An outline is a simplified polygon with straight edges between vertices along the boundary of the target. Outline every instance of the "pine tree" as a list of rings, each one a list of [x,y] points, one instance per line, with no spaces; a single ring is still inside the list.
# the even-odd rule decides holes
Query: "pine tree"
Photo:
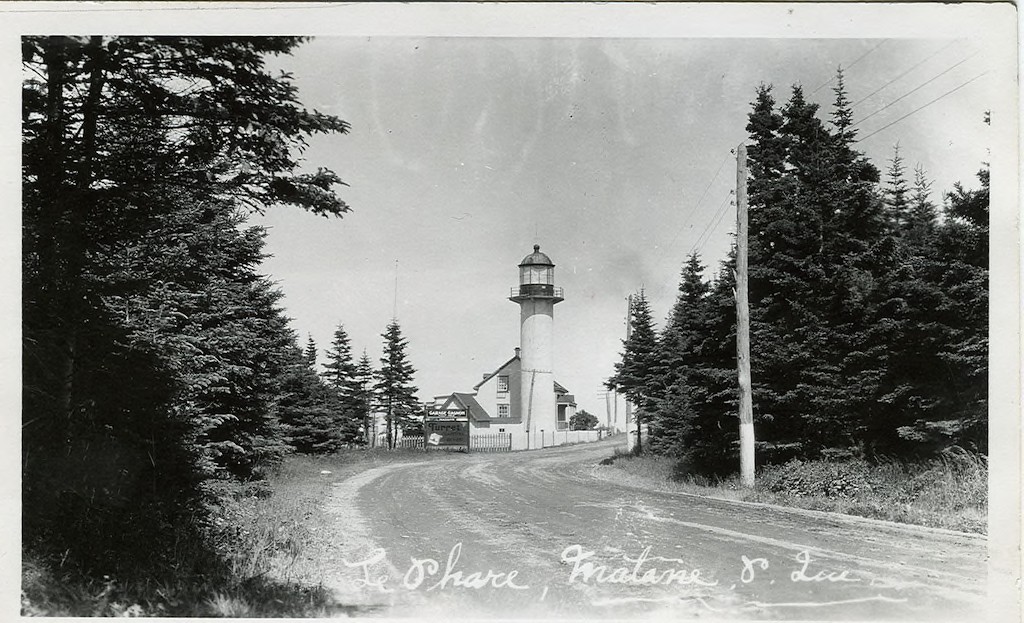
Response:
[[[341,119],[303,110],[288,76],[272,76],[263,62],[266,54],[286,54],[301,42],[298,38],[116,37],[23,37],[23,99],[23,502],[26,543],[47,543],[87,568],[115,570],[136,552],[139,541],[153,544],[152,565],[173,551],[157,540],[171,534],[164,526],[193,527],[229,482],[262,478],[287,449],[278,410],[282,378],[296,341],[278,305],[281,295],[256,269],[263,256],[263,230],[245,226],[244,214],[278,204],[298,206],[319,214],[340,216],[349,209],[333,192],[340,180],[331,171],[301,172],[296,154],[310,134],[347,131]]]
[[[684,412],[681,418],[685,425],[676,436],[684,470],[701,474],[723,476],[737,471],[739,464],[739,437],[737,363],[736,359],[735,250],[734,245],[727,259],[722,262],[706,296],[702,298],[701,311],[694,315],[702,319],[700,334],[701,338],[694,343],[695,355],[700,364],[693,367],[685,395],[686,402],[680,405]],[[755,407],[755,422],[760,426],[757,409]],[[669,401],[679,396],[669,393]]]
[[[615,372],[606,384],[608,388],[624,393],[636,409],[634,416],[637,428],[637,442],[635,448],[637,454],[642,452],[640,433],[643,424],[649,422],[653,414],[655,403],[660,393],[664,391],[664,368],[661,362],[657,338],[649,306],[642,288],[633,298],[630,313],[631,332],[629,338],[623,341],[624,350],[621,361],[615,363]]]
[[[408,343],[402,336],[398,320],[394,318],[387,326],[383,334],[384,344],[381,366],[377,373],[377,381],[374,388],[380,407],[385,412],[386,432],[386,441],[388,449],[394,449],[399,431],[403,426],[412,422],[420,407],[415,395],[418,390],[412,384],[415,371],[409,362],[406,351]]]
[[[331,347],[327,352],[328,362],[325,366],[324,378],[332,391],[332,408],[335,413],[335,424],[341,437],[347,443],[357,443],[361,440],[359,430],[362,424],[363,416],[359,399],[360,386],[356,374],[356,368],[352,358],[350,341],[342,325],[339,324],[334,333]]]
[[[703,280],[704,268],[697,253],[692,253],[683,268],[678,295],[665,328],[659,336],[658,345],[663,371],[665,389],[658,398],[653,408],[650,449],[658,453],[683,456],[687,449],[688,436],[695,413],[691,405],[693,385],[697,383],[704,365],[701,356],[700,344],[704,337],[703,332],[706,312],[704,300],[712,286]]]
[[[342,446],[343,438],[337,425],[331,391],[310,365],[308,350],[303,352],[296,349],[282,377],[282,390],[278,400],[278,409],[281,421],[285,426],[290,445],[298,452],[308,454],[325,454],[337,452]]]
[[[374,401],[374,394],[373,385],[375,374],[370,360],[365,350],[364,350],[360,359],[356,365],[354,377],[356,382],[357,391],[354,403],[356,410],[361,416],[363,435],[363,443],[376,445],[375,419],[372,412]]]
[[[306,364],[309,368],[315,371],[317,366],[317,346],[311,334],[308,334],[307,341],[304,353],[304,356]]]
[[[936,229],[937,219],[936,205],[930,201],[931,183],[927,178],[923,167],[919,164],[915,167],[914,180],[906,224],[904,237],[911,246],[922,249],[930,247]]]
[[[904,169],[902,157],[900,156],[899,143],[897,142],[893,148],[893,154],[887,174],[886,203],[888,214],[888,226],[891,231],[901,234],[906,228],[909,215],[908,185],[904,175]]]

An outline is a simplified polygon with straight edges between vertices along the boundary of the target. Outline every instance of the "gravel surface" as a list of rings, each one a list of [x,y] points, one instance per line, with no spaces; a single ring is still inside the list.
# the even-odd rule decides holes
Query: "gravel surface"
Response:
[[[334,484],[327,506],[330,518],[329,551],[323,552],[326,584],[336,591],[341,602],[360,606],[368,616],[450,618],[596,618],[649,619],[979,620],[983,614],[986,584],[985,537],[819,513],[797,513],[773,507],[648,490],[636,483],[609,479],[608,468],[597,466],[620,442],[614,439],[598,443],[517,453],[460,455],[443,460],[395,464],[374,468]]]

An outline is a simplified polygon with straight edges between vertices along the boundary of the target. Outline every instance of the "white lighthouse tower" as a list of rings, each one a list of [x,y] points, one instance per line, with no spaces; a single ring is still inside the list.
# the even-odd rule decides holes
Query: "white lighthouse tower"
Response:
[[[562,289],[554,286],[554,265],[546,254],[540,252],[540,245],[534,245],[534,251],[519,264],[519,285],[512,288],[510,300],[519,304],[521,309],[521,342],[520,361],[521,369],[520,392],[521,400],[520,405],[525,431],[532,436],[541,430],[545,431],[545,436],[557,428],[557,407],[554,389],[553,360],[553,306],[563,300]]]

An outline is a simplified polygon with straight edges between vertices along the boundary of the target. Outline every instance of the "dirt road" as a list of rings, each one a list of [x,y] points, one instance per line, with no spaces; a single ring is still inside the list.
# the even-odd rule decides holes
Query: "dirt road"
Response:
[[[601,476],[616,468],[597,466],[618,442],[611,440],[600,443],[509,454],[470,455],[376,468],[335,485],[329,507],[337,530],[328,583],[346,603],[363,604],[367,615],[500,618],[759,619],[870,620],[979,620],[985,600],[985,541],[983,537],[642,490],[612,483]]]

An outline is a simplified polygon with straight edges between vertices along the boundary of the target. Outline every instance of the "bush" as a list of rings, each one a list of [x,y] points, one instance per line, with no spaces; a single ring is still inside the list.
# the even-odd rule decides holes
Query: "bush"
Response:
[[[802,461],[798,459],[793,459],[783,465],[763,467],[759,479],[759,486],[764,490],[801,497],[806,496],[819,496],[827,498],[852,498],[862,491],[871,490],[872,486],[869,476],[871,468],[867,462],[861,459],[837,463],[825,461]]]

